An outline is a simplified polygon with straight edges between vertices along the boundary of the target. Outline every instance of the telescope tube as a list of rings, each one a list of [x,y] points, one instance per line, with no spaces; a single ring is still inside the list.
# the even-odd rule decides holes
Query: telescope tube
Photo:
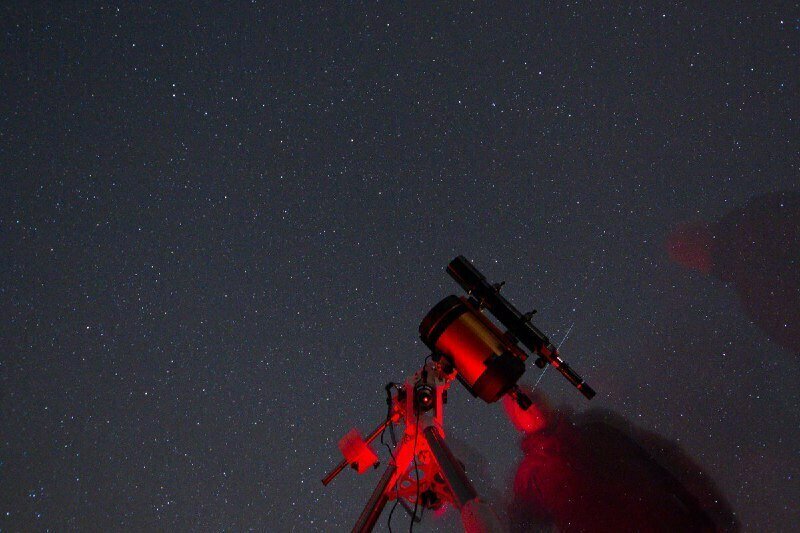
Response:
[[[531,323],[529,319],[518,310],[499,293],[499,289],[488,282],[484,276],[463,256],[458,256],[450,262],[447,268],[447,273],[471,296],[487,309],[524,345],[553,366],[589,400],[595,395],[595,391],[565,362],[558,355],[557,350],[543,333]]]

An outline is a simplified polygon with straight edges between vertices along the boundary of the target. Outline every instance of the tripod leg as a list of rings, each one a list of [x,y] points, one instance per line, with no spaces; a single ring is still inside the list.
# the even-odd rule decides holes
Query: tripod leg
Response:
[[[467,533],[481,533],[500,532],[504,530],[499,518],[489,506],[478,498],[477,492],[467,476],[463,468],[445,442],[438,430],[430,425],[423,433],[444,477],[454,496],[455,503],[461,514],[462,522]]]
[[[424,430],[423,434],[455,498],[455,504],[459,509],[467,502],[477,497],[477,492],[467,476],[463,468],[444,441],[439,432],[434,426],[429,426]]]
[[[396,465],[390,464],[379,481],[352,531],[354,533],[370,533],[381,514],[388,500],[386,490],[397,469]]]

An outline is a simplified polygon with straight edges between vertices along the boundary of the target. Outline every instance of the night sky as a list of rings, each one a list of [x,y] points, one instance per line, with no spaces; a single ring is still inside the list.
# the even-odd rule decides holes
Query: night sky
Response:
[[[745,531],[790,531],[800,520],[800,349],[791,344],[800,331],[800,200],[800,20],[794,3],[765,2],[668,8],[616,2],[532,3],[514,8],[462,3],[448,5],[249,3],[12,3],[0,7],[2,33],[0,119],[0,250],[0,529],[5,530],[190,530],[336,531],[351,528],[380,475],[347,471],[326,488],[319,481],[340,459],[336,441],[354,426],[367,433],[385,417],[384,385],[416,372],[428,353],[418,337],[418,323],[438,300],[461,290],[443,271],[449,260],[463,253],[492,281],[508,281],[503,293],[522,310],[538,308],[535,323],[558,343],[573,326],[561,352],[599,394],[589,403],[552,370],[536,388],[565,410],[603,409],[680,447],[713,481]],[[449,439],[483,495],[501,507],[520,457],[520,438],[500,407],[475,400],[456,381],[445,413]],[[684,224],[701,224],[711,241],[678,250]],[[458,530],[453,511],[425,518],[419,530]],[[400,509],[392,516],[395,530],[407,528],[408,516]],[[530,364],[522,382],[535,384],[540,372]]]

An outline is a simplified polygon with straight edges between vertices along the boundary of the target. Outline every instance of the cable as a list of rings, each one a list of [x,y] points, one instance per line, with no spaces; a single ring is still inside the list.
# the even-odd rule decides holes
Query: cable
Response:
[[[384,445],[387,449],[389,452],[391,459],[394,460],[395,458],[392,449],[389,445],[388,443],[384,442],[384,434],[386,430],[386,428],[384,428],[381,433],[380,438],[380,443]]]
[[[395,448],[397,445],[397,440],[395,432],[394,424],[393,423],[389,426],[391,441],[392,439],[392,444]]]
[[[390,382],[387,386],[387,402],[389,409],[388,416],[391,416],[391,394],[389,390],[390,386],[394,387],[398,392],[398,401],[400,401],[399,394],[404,389],[396,383]],[[389,427],[393,447],[397,447],[397,440],[395,432],[394,423],[391,423]]]
[[[419,473],[416,454],[418,433],[419,433],[419,418],[417,415],[415,426],[416,424],[413,452],[413,457],[415,468],[415,474],[417,489],[417,493],[416,495],[414,509],[409,528],[409,533],[413,532],[414,522],[416,517],[420,496],[420,486]]]
[[[398,445],[397,444],[394,432],[394,424],[391,420],[392,410],[392,405],[391,388],[394,387],[398,388],[396,383],[391,382],[386,386],[387,402],[387,416],[390,420],[389,428],[394,446]],[[392,533],[391,522],[392,516],[399,502],[398,488],[397,483],[399,483],[399,476],[395,485],[395,501],[390,511],[387,521],[387,529]],[[392,461],[395,461],[395,457],[391,449],[388,444],[384,442],[384,436],[386,427],[383,428],[380,439],[381,443],[385,445],[389,451]]]
[[[416,452],[417,446],[417,440],[419,432],[419,414],[417,414],[415,423],[416,427],[415,429],[414,448],[413,457],[415,468],[416,486],[417,490],[413,514],[410,521],[409,533],[413,532],[414,523],[416,518],[418,506],[420,498],[420,483]],[[432,358],[432,354],[428,354],[424,360],[422,373],[423,379],[427,379],[427,371],[426,367],[428,360]]]
[[[396,386],[396,383],[391,382],[386,385],[387,403],[387,418],[389,421],[388,427],[390,428],[390,433],[394,446],[396,446],[396,439],[394,436],[394,423],[391,418],[392,416],[392,399],[390,390],[392,386]],[[384,440],[384,436],[386,431],[386,425],[381,432],[380,439],[381,444],[386,446],[392,460],[394,461],[395,457],[391,448]]]
[[[389,531],[389,533],[392,533],[391,524],[391,522],[392,516],[399,502],[397,483],[395,486],[395,502],[392,507],[389,514],[387,522],[387,526]],[[399,477],[398,480],[399,482]]]
[[[417,513],[420,497],[420,493],[419,472],[416,454],[419,429],[419,414],[415,415],[415,432],[412,458],[414,462],[417,493],[416,495],[414,509],[409,528],[409,532],[413,532],[414,523]],[[397,485],[395,485],[396,500],[390,512],[387,523],[387,527],[391,533],[391,518],[399,502],[398,491]],[[432,354],[428,354],[425,359],[423,364],[422,373],[423,380],[427,379],[427,371],[426,366],[428,361],[432,356]],[[387,393],[387,400],[391,405],[390,398],[390,394],[389,389],[396,384],[391,383],[386,387]],[[390,424],[390,432],[394,439],[393,430],[393,425]],[[414,394],[414,391],[407,391],[406,394]],[[383,431],[381,437],[383,437]]]

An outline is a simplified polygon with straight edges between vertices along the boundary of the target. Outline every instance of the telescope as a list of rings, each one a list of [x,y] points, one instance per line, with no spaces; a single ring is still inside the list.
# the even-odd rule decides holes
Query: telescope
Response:
[[[524,345],[536,358],[535,365],[543,369],[548,363],[555,368],[589,400],[596,393],[560,356],[557,349],[541,331],[530,322],[535,311],[523,314],[499,293],[505,282],[491,284],[464,256],[458,256],[448,264],[447,272],[467,293],[467,297],[448,296],[436,304],[420,324],[420,334],[423,341],[436,357],[445,357],[458,371],[457,377],[472,395],[492,404],[507,393],[514,397],[523,409],[527,409],[531,401],[517,388],[517,382],[525,371],[525,362],[528,356],[518,343]],[[507,329],[504,333],[482,313],[483,308],[488,311]]]
[[[466,292],[467,296],[448,296],[435,305],[422,321],[419,328],[421,338],[431,352],[420,369],[402,384],[390,383],[386,385],[387,416],[382,423],[364,438],[355,428],[338,441],[343,458],[321,481],[326,486],[348,466],[361,474],[380,465],[371,443],[389,429],[395,447],[389,463],[352,530],[356,533],[368,533],[373,529],[388,501],[396,501],[388,519],[399,502],[411,517],[411,527],[422,519],[417,514],[418,508],[436,510],[447,504],[453,505],[460,513],[466,533],[482,533],[502,530],[500,519],[490,506],[480,498],[461,461],[452,453],[445,439],[444,408],[450,383],[457,378],[472,395],[490,404],[509,394],[524,410],[531,406],[530,399],[516,384],[525,371],[525,362],[529,356],[520,344],[537,357],[536,364],[540,369],[549,364],[559,370],[584,396],[591,399],[595,393],[559,356],[558,350],[542,332],[530,323],[534,312],[521,313],[499,293],[503,283],[492,284],[462,255],[449,262],[447,271]],[[394,425],[403,423],[404,431],[399,443],[395,440]],[[507,329],[503,331],[482,312],[485,308]]]

